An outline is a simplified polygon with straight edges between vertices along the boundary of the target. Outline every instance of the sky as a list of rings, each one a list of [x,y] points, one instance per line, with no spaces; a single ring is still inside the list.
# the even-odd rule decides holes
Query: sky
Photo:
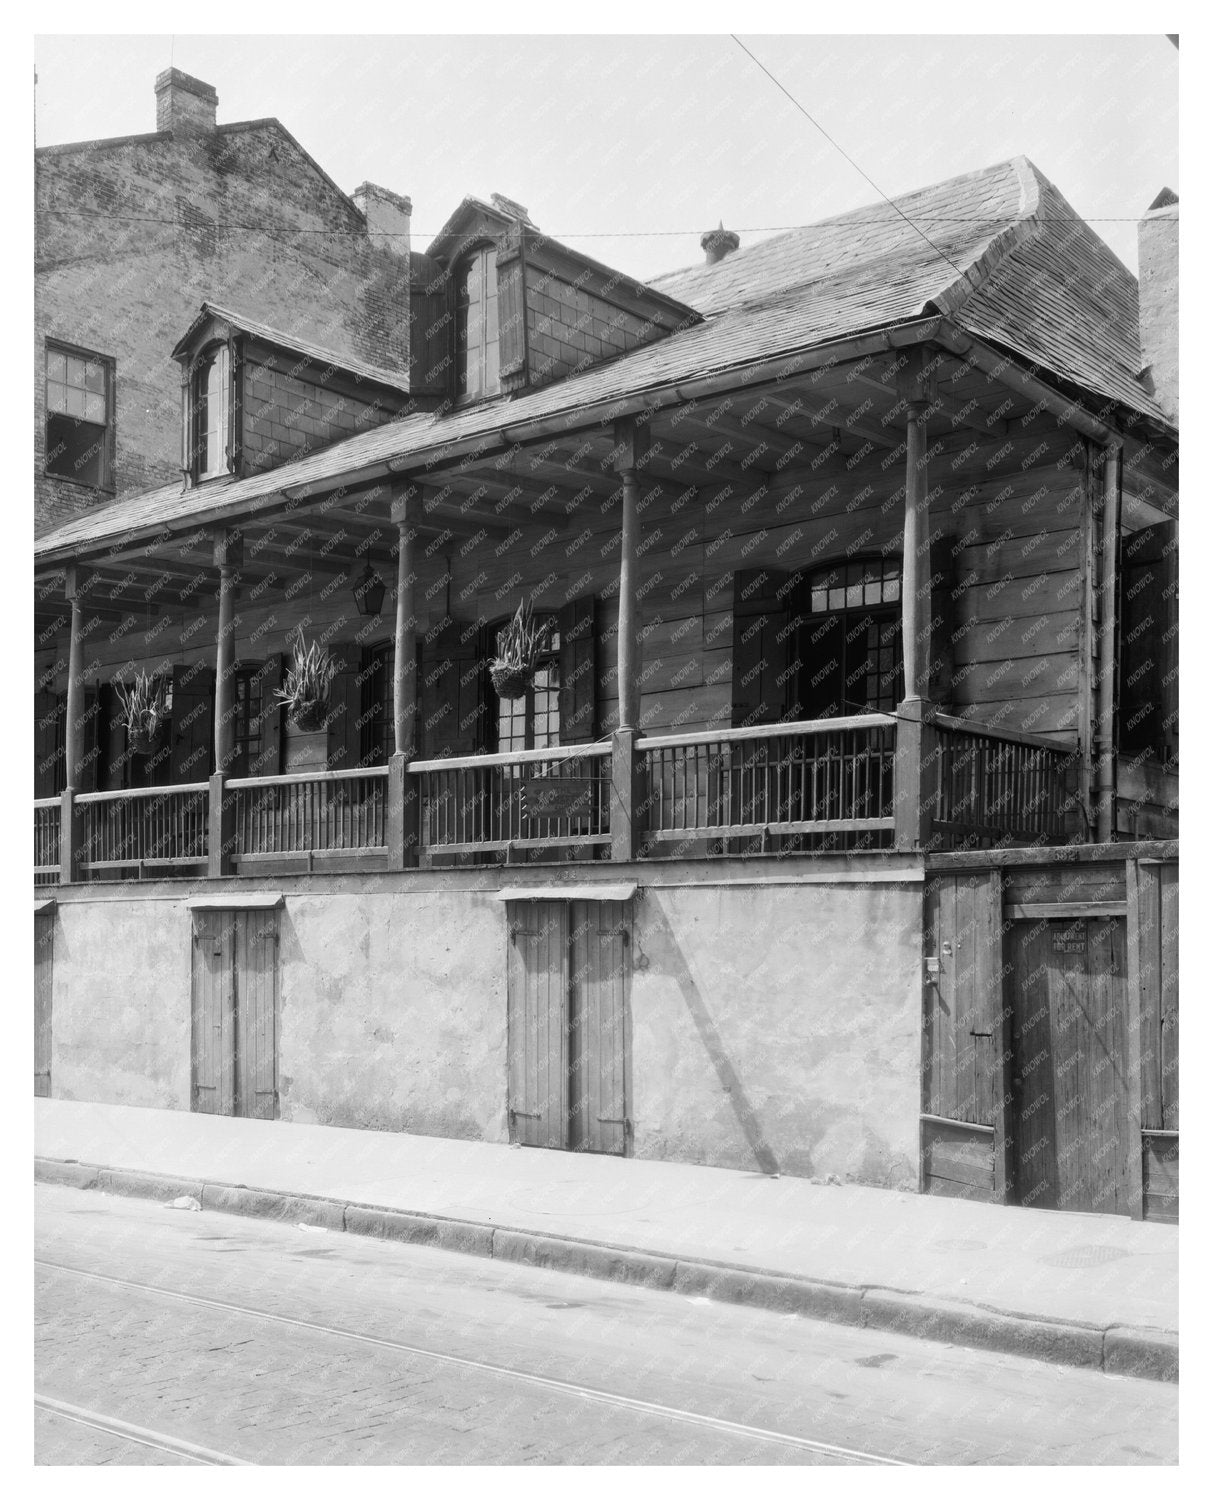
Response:
[[[154,77],[170,63],[216,86],[221,122],[276,116],[347,193],[367,179],[412,198],[414,248],[422,250],[464,196],[500,192],[526,206],[541,229],[618,269],[644,279],[703,259],[698,237],[721,221],[750,245],[775,229],[813,221],[1021,154],[1028,156],[1135,272],[1136,222],[1163,185],[1178,191],[1178,52],[1163,34],[1104,36],[752,36],[738,33],[758,62],[727,34],[659,36],[51,36],[35,38],[38,145],[152,131],[155,125]]]

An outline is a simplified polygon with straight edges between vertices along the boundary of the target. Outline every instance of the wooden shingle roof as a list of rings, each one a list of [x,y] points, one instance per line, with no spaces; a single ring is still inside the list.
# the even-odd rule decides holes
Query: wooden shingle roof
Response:
[[[704,314],[698,324],[548,386],[442,414],[414,413],[258,476],[212,482],[183,492],[179,484],[133,496],[79,517],[36,541],[36,556],[48,559],[164,523],[189,524],[191,518],[246,515],[284,490],[323,483],[390,460],[425,454],[536,420],[567,417],[571,429],[580,410],[602,403],[641,397],[666,385],[737,370],[739,382],[747,366],[936,313],[1084,390],[1170,426],[1138,379],[1137,281],[1028,160],[1022,157],[897,198],[902,217],[882,203],[774,237],[717,262],[654,279],[653,286]]]

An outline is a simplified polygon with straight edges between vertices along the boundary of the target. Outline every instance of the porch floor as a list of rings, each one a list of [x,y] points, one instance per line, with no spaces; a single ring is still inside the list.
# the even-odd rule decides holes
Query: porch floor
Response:
[[[1161,1363],[1177,1329],[1178,1227],[1120,1218],[997,1206],[703,1166],[566,1153],[478,1142],[40,1098],[35,1100],[35,1152],[43,1162],[69,1162],[303,1195],[520,1232],[520,1238],[493,1244],[491,1254],[658,1284],[675,1260],[674,1289],[711,1295],[711,1271],[728,1268],[715,1295],[872,1326],[1128,1373]],[[743,1279],[761,1272],[817,1284],[823,1294],[780,1302],[777,1287]],[[620,1248],[616,1260],[550,1244],[552,1239]]]

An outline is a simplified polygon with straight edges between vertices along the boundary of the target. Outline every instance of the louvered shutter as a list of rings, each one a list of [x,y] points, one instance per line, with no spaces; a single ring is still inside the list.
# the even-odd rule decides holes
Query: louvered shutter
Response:
[[[560,744],[588,743],[597,739],[597,663],[594,595],[586,595],[563,606],[559,614],[560,656],[560,685],[559,690]]]
[[[420,647],[420,688],[421,722],[418,730],[422,757],[429,758],[444,755],[461,756],[475,753],[483,747],[486,706],[483,684],[482,632],[476,624],[451,621],[423,637]]]
[[[445,284],[427,287],[413,287],[410,292],[410,393],[415,396],[444,397],[451,390],[452,327]]]
[[[171,781],[175,786],[208,780],[213,762],[214,669],[204,664],[179,664],[173,666]]]
[[[359,665],[361,658],[360,649],[353,644],[334,646],[333,657],[338,669],[330,685],[328,724],[328,770],[344,770],[357,767],[361,760],[361,686]]]
[[[778,722],[784,716],[793,693],[792,677],[788,674],[794,637],[789,609],[777,592],[788,576],[764,569],[734,573],[732,688],[732,723],[734,727]]]
[[[931,595],[930,600],[931,633],[929,647],[928,696],[935,705],[946,710],[950,706],[955,648],[954,636],[958,617],[954,593],[956,569],[955,556],[956,538],[945,534],[931,543],[928,559]]]
[[[59,795],[63,784],[63,733],[64,699],[46,689],[35,692],[34,791],[35,799]]]

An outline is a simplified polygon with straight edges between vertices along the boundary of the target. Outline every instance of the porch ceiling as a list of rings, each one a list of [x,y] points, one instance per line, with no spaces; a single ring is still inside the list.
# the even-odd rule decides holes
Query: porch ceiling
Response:
[[[418,531],[423,550],[494,543],[516,531],[569,522],[582,509],[608,514],[619,498],[611,427],[602,425],[514,444],[502,451],[453,454],[422,472],[392,473],[334,476],[323,492],[305,496],[289,481],[278,494],[262,495],[253,514],[197,525],[187,533],[126,543],[119,536],[80,565],[88,579],[87,610],[102,620],[174,618],[217,594],[211,539],[216,525],[238,526],[244,540],[241,586],[277,600],[305,574],[321,586],[330,580],[354,582],[368,560],[390,585],[394,578],[396,530],[390,518],[391,499],[411,483],[420,489]],[[884,460],[902,449],[906,408],[898,390],[899,350],[787,376],[702,399],[688,398],[650,413],[643,479],[674,495],[680,488],[744,488],[793,483],[810,463],[815,479],[856,479],[862,459]],[[937,355],[934,365],[936,398],[926,418],[927,448],[943,457],[980,442],[1055,430],[1055,420],[955,356]],[[36,571],[35,614],[37,639],[66,629],[63,567],[50,565]]]

